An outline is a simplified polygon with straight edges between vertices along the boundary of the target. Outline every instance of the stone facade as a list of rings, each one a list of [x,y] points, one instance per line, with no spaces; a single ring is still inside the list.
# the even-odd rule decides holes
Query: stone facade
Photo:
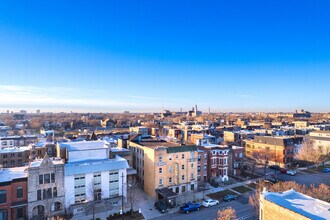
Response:
[[[65,199],[64,176],[64,165],[62,161],[58,159],[52,160],[47,155],[41,160],[36,160],[29,165],[28,172],[28,219],[43,219],[48,218],[54,216],[62,216],[65,212]]]

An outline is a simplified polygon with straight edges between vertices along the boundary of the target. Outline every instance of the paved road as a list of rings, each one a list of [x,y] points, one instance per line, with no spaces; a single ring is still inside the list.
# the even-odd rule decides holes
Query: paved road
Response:
[[[319,172],[311,174],[307,173],[303,173],[303,170],[302,172],[298,172],[296,176],[291,176],[284,174],[282,174],[278,175],[278,179],[284,181],[294,181],[300,184],[309,185],[313,184],[317,186],[321,184],[322,183],[329,185],[330,185],[330,173],[327,173]]]
[[[255,219],[253,210],[252,210],[250,205],[248,203],[248,196],[247,194],[243,196],[241,196],[235,201],[227,202],[223,202],[216,206],[210,207],[211,208],[206,208],[202,207],[201,210],[192,212],[188,214],[180,213],[176,213],[168,215],[164,215],[160,217],[155,218],[155,219],[164,220],[197,220],[201,219],[202,220],[214,220],[216,219],[218,210],[221,210],[225,208],[230,206],[231,207],[236,211],[237,218],[241,220],[251,220]]]

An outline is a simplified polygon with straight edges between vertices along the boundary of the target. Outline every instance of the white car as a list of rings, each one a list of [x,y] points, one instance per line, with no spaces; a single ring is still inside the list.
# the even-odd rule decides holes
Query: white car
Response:
[[[219,201],[217,200],[207,199],[209,200],[206,200],[201,204],[205,207],[209,207],[214,206],[219,204]]]
[[[292,170],[288,170],[287,173],[287,175],[291,175],[292,176],[296,175],[296,171]]]

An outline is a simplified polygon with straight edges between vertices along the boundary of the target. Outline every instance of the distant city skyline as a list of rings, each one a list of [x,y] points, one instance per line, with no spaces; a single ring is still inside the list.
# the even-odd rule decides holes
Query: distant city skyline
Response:
[[[294,0],[290,1],[237,1],[223,2],[207,1],[202,3],[198,1],[132,1],[128,4],[120,1],[100,1],[97,5],[86,2],[77,3],[64,1],[49,2],[39,1],[27,2],[3,1],[0,7],[0,112],[23,109],[35,112],[35,110],[61,112],[122,112],[126,110],[133,112],[159,112],[162,108],[177,111],[182,108],[186,111],[197,104],[202,111],[229,112],[292,112],[296,109],[304,109],[314,112],[330,112],[329,94],[330,68],[330,30],[328,26],[330,19],[330,1],[321,1]]]

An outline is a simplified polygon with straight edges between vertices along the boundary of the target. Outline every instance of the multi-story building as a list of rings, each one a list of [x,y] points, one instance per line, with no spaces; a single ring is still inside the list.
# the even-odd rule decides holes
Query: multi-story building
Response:
[[[312,131],[314,132],[310,132],[309,135],[310,138],[313,143],[314,148],[315,147],[322,152],[322,154],[326,155],[330,154],[330,131]]]
[[[281,193],[273,192],[265,192],[261,193],[260,198],[259,220],[276,220],[280,219],[293,220],[297,220],[326,219],[330,219],[330,203],[316,199],[298,192],[292,189]]]
[[[235,175],[240,175],[243,163],[244,153],[245,155],[245,149],[244,147],[236,146],[232,146],[231,149],[230,155],[231,155],[230,159],[231,161],[232,169],[229,169],[230,173],[230,175],[237,176]]]
[[[27,165],[27,164],[29,161],[30,153],[30,149],[32,149],[28,146],[24,146],[26,147],[8,147],[0,149],[0,165],[5,168],[11,167],[22,166]]]
[[[146,127],[140,126],[136,127],[130,127],[130,132],[133,132],[137,134],[141,134],[143,138],[148,137],[150,136],[149,131],[150,130]]]
[[[196,145],[178,145],[180,144],[149,138],[144,140],[140,135],[130,140],[129,144],[130,148],[133,152],[134,161],[133,166],[137,171],[137,178],[143,187],[145,192],[150,196],[159,199],[169,198],[169,195],[174,196],[177,194],[189,191],[193,191],[197,189],[197,171],[198,153]]]
[[[73,214],[86,213],[90,212],[92,208],[91,203],[97,201],[104,204],[104,211],[110,206],[120,205],[123,197],[124,201],[126,201],[127,183],[126,179],[128,166],[127,160],[117,156],[113,159],[109,159],[109,149],[105,141],[83,141],[81,142],[74,142],[62,143],[59,147],[65,150],[66,153],[65,158],[67,162],[65,165],[65,187],[66,191],[65,204],[67,209]]]
[[[15,219],[16,220],[23,220],[27,219],[27,170],[26,172],[27,166],[24,167],[6,168],[0,171],[0,219],[7,220]]]
[[[47,155],[42,159],[37,159],[30,163],[28,170],[28,219],[42,219],[62,216],[65,212],[65,197],[66,191],[64,187],[64,162],[60,159],[50,159]]]
[[[229,179],[230,159],[230,149],[231,148],[226,145],[221,145],[209,144],[211,145],[207,145],[200,148],[208,153],[208,177],[218,179],[222,181],[226,181]]]
[[[208,154],[206,151],[198,149],[198,153],[197,168],[197,176],[198,186],[204,186],[205,182],[206,184],[208,179],[207,173],[208,175]]]
[[[11,136],[1,137],[0,140],[0,148],[7,147],[12,147],[27,146],[36,142],[37,142],[38,138],[37,136],[33,135],[25,135],[23,136]]]
[[[263,163],[266,161],[271,165],[278,165],[282,167],[285,167],[291,163],[294,157],[294,142],[295,144],[294,138],[290,137],[282,136],[275,137],[269,136],[255,136],[253,140],[246,140],[246,156],[252,158],[262,161]]]

